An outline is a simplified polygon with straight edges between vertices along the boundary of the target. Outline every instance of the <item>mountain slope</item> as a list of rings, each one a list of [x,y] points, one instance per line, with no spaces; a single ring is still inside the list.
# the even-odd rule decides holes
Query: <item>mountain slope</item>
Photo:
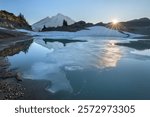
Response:
[[[123,24],[128,27],[134,26],[135,27],[141,26],[140,27],[150,26],[150,19],[146,18],[139,18],[141,19],[137,19],[125,22],[120,22]]]
[[[150,19],[146,18],[139,18],[141,19],[137,19],[125,22],[120,22],[121,26],[124,27],[126,27],[121,30],[123,30],[134,33],[146,35],[150,35]]]
[[[69,26],[70,25],[75,23],[75,21],[70,18],[59,13],[58,15],[57,13],[57,15],[50,18],[51,17],[47,17],[32,25],[32,29],[35,31],[41,31],[42,30],[44,26],[49,27],[53,27],[62,26],[63,25],[63,21],[66,20]]]
[[[22,14],[21,14],[18,16],[17,16],[12,13],[6,12],[8,11],[1,10],[0,13],[0,27],[9,28],[18,28],[31,30],[31,27],[27,22]]]

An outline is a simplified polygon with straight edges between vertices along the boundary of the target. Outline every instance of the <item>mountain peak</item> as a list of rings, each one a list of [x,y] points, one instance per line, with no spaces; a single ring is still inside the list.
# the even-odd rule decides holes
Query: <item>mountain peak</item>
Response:
[[[48,16],[44,18],[39,21],[40,23],[40,21],[44,21],[47,20],[45,21],[50,20],[50,17],[49,16]]]
[[[55,16],[65,16],[63,14],[59,13]]]
[[[48,16],[44,19],[50,19],[50,17]]]
[[[51,17],[47,17],[43,19],[32,25],[32,29],[35,31],[39,31],[43,29],[44,26],[49,27],[55,27],[62,26],[63,25],[63,21],[66,20],[69,26],[70,25],[75,23],[75,21],[71,19],[71,18],[60,13],[59,13],[56,15]]]

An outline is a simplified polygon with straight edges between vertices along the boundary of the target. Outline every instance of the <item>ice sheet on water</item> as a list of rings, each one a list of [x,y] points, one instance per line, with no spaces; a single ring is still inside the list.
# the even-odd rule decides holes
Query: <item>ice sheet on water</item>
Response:
[[[0,29],[6,30],[6,28],[0,27]]]
[[[150,56],[150,49],[145,49],[147,50],[141,50],[143,51],[137,50],[131,51],[132,55],[133,54],[144,56]]]
[[[46,80],[51,81],[51,85],[47,87],[47,90],[53,93],[56,93],[58,91],[62,91],[62,90],[70,92],[72,92],[72,88],[70,84],[65,75],[65,74],[56,64],[52,63],[48,63],[40,62],[41,63],[37,63],[33,65],[30,71],[30,74],[29,72],[27,76],[26,74],[26,78],[37,80]]]

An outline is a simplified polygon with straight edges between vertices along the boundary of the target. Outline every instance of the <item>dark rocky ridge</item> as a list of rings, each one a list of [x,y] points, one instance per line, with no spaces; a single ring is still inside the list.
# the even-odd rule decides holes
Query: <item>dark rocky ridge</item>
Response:
[[[142,19],[137,19],[125,22],[119,22],[122,23],[124,26],[129,27],[137,27],[135,26],[140,27],[150,26],[150,19],[146,18],[140,18]]]
[[[78,21],[80,22],[77,22],[71,25],[66,26],[52,27],[45,27],[41,30],[44,31],[63,31],[74,32],[82,30],[87,28],[88,27],[94,26],[95,25],[91,23],[87,23],[83,21]]]
[[[0,27],[9,28],[11,29],[18,28],[24,29],[31,30],[31,27],[26,20],[22,14],[21,14],[18,16],[17,16],[12,13],[10,13],[4,10],[1,10],[0,13]]]
[[[82,30],[87,30],[88,27],[97,26],[105,26],[107,25],[102,22],[95,24],[91,23],[87,23],[84,21],[78,21],[80,22],[75,22],[74,24],[66,26],[52,27],[46,27],[44,26],[42,30],[43,31],[63,31],[74,32]]]
[[[129,32],[134,33],[146,35],[150,35],[150,19],[146,18],[140,18],[142,19],[137,19],[125,22],[120,22],[120,30]]]

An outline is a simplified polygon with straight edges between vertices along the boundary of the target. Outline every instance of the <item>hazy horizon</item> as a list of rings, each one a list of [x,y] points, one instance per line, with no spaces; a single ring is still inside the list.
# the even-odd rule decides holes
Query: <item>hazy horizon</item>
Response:
[[[32,0],[28,1],[22,0],[17,0],[13,1],[9,0],[2,1],[4,0],[0,0],[0,10],[6,10],[15,14],[16,16],[20,13],[24,14],[24,15],[29,23],[32,24],[48,16],[50,17],[60,13],[71,18],[76,21],[85,20],[83,21],[94,23],[103,22],[105,23],[110,22],[114,19],[118,19],[120,21],[125,21],[142,18],[145,17],[150,18],[150,13],[149,15],[150,10],[149,6],[150,4],[150,0],[138,0],[140,1],[134,0],[112,0],[108,2],[107,0],[71,0],[73,1],[67,0],[37,0]]]

